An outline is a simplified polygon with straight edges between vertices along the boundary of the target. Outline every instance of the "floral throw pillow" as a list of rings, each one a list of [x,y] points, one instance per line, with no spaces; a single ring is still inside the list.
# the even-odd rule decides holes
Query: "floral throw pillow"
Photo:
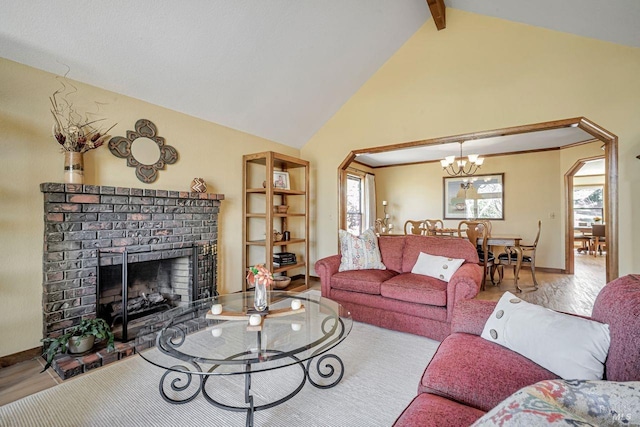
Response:
[[[372,229],[368,229],[359,236],[355,236],[344,230],[339,230],[341,261],[339,268],[340,272],[344,271],[370,269],[376,269],[385,270],[386,268],[382,261],[376,234]]]

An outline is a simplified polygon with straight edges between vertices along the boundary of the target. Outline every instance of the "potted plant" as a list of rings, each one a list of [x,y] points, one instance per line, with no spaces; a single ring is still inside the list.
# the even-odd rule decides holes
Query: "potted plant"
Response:
[[[47,362],[42,372],[50,367],[57,352],[65,353],[68,349],[69,353],[82,353],[92,348],[96,339],[99,341],[107,339],[107,350],[110,351],[114,349],[114,336],[109,326],[105,320],[100,318],[93,319],[84,319],[77,325],[68,329],[65,333],[57,337],[51,337],[42,339],[43,345],[43,355]]]

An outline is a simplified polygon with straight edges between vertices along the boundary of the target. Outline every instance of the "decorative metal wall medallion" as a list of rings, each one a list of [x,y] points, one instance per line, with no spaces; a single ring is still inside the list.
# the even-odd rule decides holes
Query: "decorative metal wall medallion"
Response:
[[[109,150],[117,157],[127,159],[127,166],[135,167],[137,179],[145,183],[152,183],[157,179],[159,170],[164,169],[167,164],[174,164],[178,159],[178,154],[175,148],[165,144],[165,139],[157,135],[157,128],[150,120],[144,119],[140,119],[135,124],[135,131],[128,130],[125,137],[120,136],[114,137],[108,142]]]

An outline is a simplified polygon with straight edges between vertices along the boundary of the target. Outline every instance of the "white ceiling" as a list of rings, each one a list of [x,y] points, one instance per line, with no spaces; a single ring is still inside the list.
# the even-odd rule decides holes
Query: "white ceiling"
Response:
[[[463,157],[473,154],[485,155],[501,153],[505,154],[536,150],[552,149],[591,140],[595,138],[576,126],[556,129],[546,130],[527,133],[494,137],[464,141],[462,145]],[[371,167],[376,167],[434,161],[438,161],[446,156],[454,155],[460,157],[460,143],[455,143],[428,145],[377,153],[357,155],[356,161]]]
[[[193,116],[295,147],[301,147],[431,16],[425,0],[328,0],[317,1],[273,0],[193,0],[187,1],[153,0],[114,0],[103,2],[84,0],[34,0],[24,1],[0,0],[0,56],[60,75],[70,69],[69,78],[146,101]],[[446,0],[448,6],[497,17],[634,46],[640,47],[640,0],[634,0],[483,0]],[[456,31],[450,24],[444,31]]]

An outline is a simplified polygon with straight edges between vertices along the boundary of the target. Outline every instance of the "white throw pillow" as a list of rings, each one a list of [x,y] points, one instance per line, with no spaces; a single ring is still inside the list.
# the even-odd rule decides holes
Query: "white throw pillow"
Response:
[[[522,355],[564,379],[587,380],[598,380],[603,378],[604,366],[610,344],[609,325],[558,312],[526,302],[507,291],[501,298],[485,325],[481,337],[506,347]]]
[[[368,229],[359,236],[356,236],[344,230],[339,230],[341,261],[339,268],[340,272],[344,271],[370,269],[376,269],[385,270],[386,266],[382,262],[377,236],[372,229]]]
[[[421,252],[418,257],[416,263],[412,269],[411,273],[429,276],[448,282],[452,276],[459,268],[463,264],[465,260],[427,254],[428,253]]]

